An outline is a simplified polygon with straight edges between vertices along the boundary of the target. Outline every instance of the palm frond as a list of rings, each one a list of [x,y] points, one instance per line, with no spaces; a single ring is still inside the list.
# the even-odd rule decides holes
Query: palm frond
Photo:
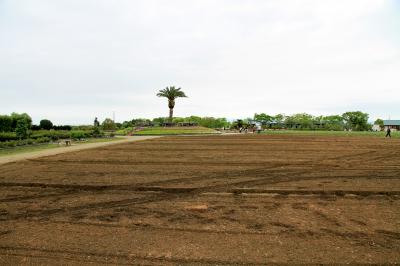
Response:
[[[168,100],[173,100],[180,97],[187,97],[185,93],[182,90],[181,92],[181,88],[176,88],[173,86],[169,86],[171,87],[167,87],[164,89],[159,91],[157,94],[158,97],[164,97],[170,99]]]

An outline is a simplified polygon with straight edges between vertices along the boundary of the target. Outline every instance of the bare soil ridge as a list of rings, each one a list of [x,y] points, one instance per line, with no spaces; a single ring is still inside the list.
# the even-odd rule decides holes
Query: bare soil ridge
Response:
[[[50,156],[64,153],[69,152],[95,148],[116,144],[126,142],[131,142],[144,140],[158,137],[156,136],[131,136],[129,137],[121,137],[120,136],[121,140],[109,142],[90,143],[86,144],[82,144],[65,147],[61,147],[50,149],[39,151],[30,152],[0,157],[0,165],[11,162],[16,162],[16,161],[29,159],[38,158],[46,156]]]

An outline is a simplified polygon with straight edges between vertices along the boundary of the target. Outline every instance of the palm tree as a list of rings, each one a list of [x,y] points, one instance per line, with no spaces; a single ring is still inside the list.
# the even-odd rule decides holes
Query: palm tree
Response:
[[[171,87],[167,87],[164,89],[159,91],[157,94],[158,97],[164,97],[168,99],[169,115],[169,120],[172,124],[173,113],[173,109],[175,105],[175,99],[181,97],[187,97],[183,91],[181,91],[181,88],[177,88],[177,89],[173,86],[169,86]]]

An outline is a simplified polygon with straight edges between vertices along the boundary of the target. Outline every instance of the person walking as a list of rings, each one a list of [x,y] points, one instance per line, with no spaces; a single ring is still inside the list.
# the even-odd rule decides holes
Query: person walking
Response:
[[[387,133],[385,137],[387,137],[391,138],[391,130],[389,126],[387,129]]]

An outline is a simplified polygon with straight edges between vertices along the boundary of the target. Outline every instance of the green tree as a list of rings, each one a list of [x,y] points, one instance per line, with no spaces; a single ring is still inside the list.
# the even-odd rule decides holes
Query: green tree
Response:
[[[11,114],[12,124],[12,130],[15,130],[16,128],[17,122],[22,119],[25,119],[27,123],[28,127],[28,130],[31,127],[32,121],[31,117],[27,114],[25,113],[19,114],[14,112],[14,113]]]
[[[6,115],[0,115],[0,132],[8,132],[12,131],[12,118],[10,116]]]
[[[200,125],[202,118],[198,116],[191,116],[187,118],[188,120],[188,122],[197,123],[199,125]]]
[[[360,111],[356,111],[352,112],[347,112],[342,115],[346,128],[349,129],[357,131],[361,131],[368,130],[370,129],[370,125],[368,123],[368,119],[369,115]]]
[[[305,129],[310,129],[314,127],[314,122],[313,124],[314,119],[315,118],[311,115],[304,113],[298,113],[300,114],[296,114],[286,117],[285,122],[285,124],[289,127],[299,127]]]
[[[167,122],[168,122],[168,118],[164,117],[160,117],[156,118],[152,118],[154,119],[152,121],[153,125],[159,126]]]
[[[343,117],[339,115],[333,115],[329,116],[323,116],[321,120],[321,121],[323,124],[324,129],[328,130],[341,131],[344,129],[344,124]]]
[[[42,129],[49,130],[53,128],[53,124],[50,120],[46,119],[44,119],[40,121],[40,126]]]
[[[254,121],[261,123],[263,125],[265,125],[272,122],[274,119],[274,117],[266,114],[265,113],[261,113],[259,114],[255,113],[254,116]]]
[[[227,127],[229,126],[229,122],[224,118],[205,117],[204,117],[199,121],[199,125],[204,127],[213,128],[220,128]],[[190,121],[193,122],[195,121]]]
[[[102,126],[103,130],[115,130],[116,126],[115,128],[115,124],[113,120],[109,118],[107,118],[102,122]]]
[[[166,87],[166,89],[160,90],[159,91],[157,94],[158,97],[164,97],[168,99],[169,115],[169,121],[172,122],[173,116],[173,110],[175,106],[175,99],[181,97],[187,97],[183,91],[181,91],[181,88],[177,88],[177,89],[173,86],[169,86],[171,87]]]
[[[152,121],[149,119],[142,118],[138,118],[136,119],[132,119],[131,121],[134,126],[150,126],[152,125]]]
[[[172,122],[176,124],[181,122],[185,122],[185,118],[181,117],[176,117],[172,119]]]
[[[16,126],[15,130],[16,134],[19,139],[26,139],[28,136],[29,124],[27,120],[25,119],[19,119],[16,124]]]
[[[379,125],[382,129],[384,126],[384,121],[383,120],[378,118],[378,119],[375,120],[374,124],[377,125]]]
[[[284,126],[284,122],[286,118],[287,117],[283,114],[278,114],[274,116],[273,119],[276,124],[275,127],[278,128],[282,128]]]

